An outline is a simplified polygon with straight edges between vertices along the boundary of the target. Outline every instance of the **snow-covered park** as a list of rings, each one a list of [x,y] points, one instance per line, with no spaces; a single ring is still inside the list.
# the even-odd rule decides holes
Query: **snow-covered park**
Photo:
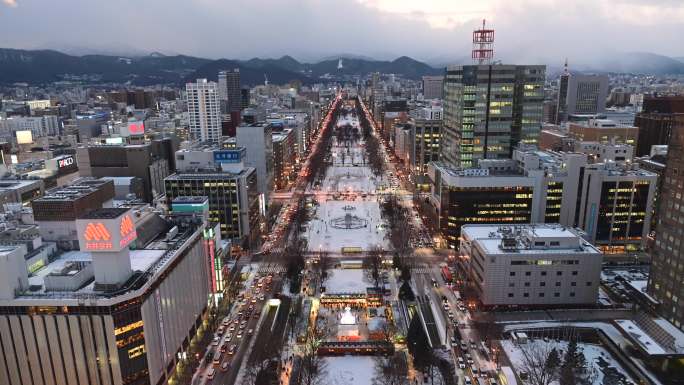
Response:
[[[374,247],[387,248],[388,244],[383,226],[378,199],[376,195],[378,185],[382,183],[372,173],[369,167],[363,165],[363,142],[359,141],[349,147],[333,140],[333,164],[329,168],[321,185],[310,191],[316,196],[318,205],[314,214],[308,225],[307,235],[309,252],[326,251],[336,254],[341,252],[342,248],[359,248],[364,251]],[[358,126],[358,119],[348,116],[341,119],[340,124],[350,124]]]

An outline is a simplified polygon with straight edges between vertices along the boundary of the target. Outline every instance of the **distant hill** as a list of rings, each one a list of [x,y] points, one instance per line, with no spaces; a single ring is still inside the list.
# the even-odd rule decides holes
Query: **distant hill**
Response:
[[[34,51],[10,49],[0,49],[0,83],[26,82],[31,84],[46,83],[64,80],[66,75],[89,76],[97,78],[99,82],[125,82],[129,81],[141,85],[176,82],[188,74],[211,60],[185,56],[160,56],[156,55],[137,58],[128,58],[116,56],[97,55],[73,56],[50,50],[40,50]]]
[[[53,50],[24,50],[0,48],[0,84],[9,84],[19,82],[34,84],[50,83],[79,76],[87,76],[89,82],[107,83],[112,82],[145,85],[165,83],[179,84],[198,78],[216,79],[218,71],[239,67],[243,85],[263,84],[266,76],[271,84],[285,84],[293,80],[299,80],[305,83],[315,82],[325,75],[366,75],[373,72],[392,73],[413,79],[418,79],[425,75],[443,74],[444,66],[437,68],[403,55],[393,61],[382,61],[359,57],[340,56],[314,63],[302,63],[290,56],[273,59],[254,58],[247,60],[209,59],[180,55],[165,55],[155,52],[147,56],[129,57],[110,55],[87,55],[81,56],[69,55]],[[648,53],[613,54],[584,65],[577,63],[576,69],[581,71],[662,74],[684,74],[684,62],[670,57]],[[341,58],[343,68],[338,68]]]
[[[684,62],[678,60],[670,57],[651,53],[639,52],[633,52],[631,53],[622,53],[608,56],[593,63],[585,65],[585,70],[590,70],[600,72],[611,72],[628,73],[651,74],[657,75],[672,74],[684,74]]]
[[[143,85],[165,83],[180,83],[198,78],[216,79],[218,71],[228,69],[239,68],[241,72],[241,82],[246,85],[263,84],[265,74],[271,84],[284,84],[294,80],[299,80],[305,83],[313,82],[325,74],[336,75],[366,75],[373,72],[393,73],[416,79],[424,75],[438,74],[443,71],[405,56],[392,61],[380,61],[364,58],[342,58],[342,68],[338,69],[339,57],[310,64],[300,62],[290,56],[273,59],[230,60],[226,59],[213,60],[181,55],[169,56],[154,52],[147,56],[129,57],[110,55],[94,55],[74,56],[51,50],[24,50],[0,48],[0,84],[9,84],[19,82],[34,84],[48,83],[73,78],[73,76],[87,76],[89,81],[102,83],[113,82]]]

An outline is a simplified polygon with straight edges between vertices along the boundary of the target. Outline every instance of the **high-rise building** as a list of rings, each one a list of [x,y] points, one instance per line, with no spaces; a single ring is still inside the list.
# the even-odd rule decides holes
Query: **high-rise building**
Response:
[[[600,251],[582,238],[578,231],[556,224],[518,225],[466,225],[462,227],[461,232],[459,253],[466,262],[467,281],[474,290],[482,307],[511,306],[538,307],[573,305],[594,305],[597,299],[602,265],[602,255]]]
[[[237,129],[236,141],[237,145],[246,149],[247,155],[245,161],[245,166],[256,168],[257,180],[257,189],[266,203],[274,186],[274,166],[273,147],[272,128],[270,124],[266,123],[257,123],[253,124],[239,126]]]
[[[423,76],[422,80],[423,86],[423,95],[425,99],[441,99],[443,94],[444,76]]]
[[[218,77],[219,96],[221,101],[225,103],[225,112],[239,112],[242,108],[242,94],[240,82],[240,73],[238,67],[232,70],[224,71],[219,72]]]
[[[559,90],[556,109],[557,115],[555,123],[559,124],[568,120],[569,115],[593,115],[604,112],[608,93],[608,75],[592,75],[572,74],[568,71],[566,62],[565,70],[560,79]]]
[[[429,181],[426,177],[427,173],[427,167],[428,163],[438,161],[440,154],[440,150],[442,123],[442,119],[415,119],[413,123],[415,128],[414,151],[414,159],[412,162],[412,172],[416,185],[422,190],[429,190]]]
[[[218,143],[221,135],[221,115],[219,99],[219,89],[217,83],[207,81],[207,79],[199,79],[194,83],[186,83],[187,104],[189,115],[189,130],[191,138],[196,140],[213,142]]]
[[[295,131],[291,129],[284,129],[278,132],[273,132],[272,136],[273,154],[273,165],[274,183],[276,189],[284,189],[296,176],[294,170],[297,146],[295,135]]]
[[[207,196],[209,201],[209,221],[213,223],[219,223],[221,235],[225,238],[233,240],[235,244],[248,246],[252,244],[258,236],[260,212],[260,203],[257,188],[257,176],[253,168],[248,167],[236,172],[214,170],[200,170],[189,172],[180,172],[165,178],[167,203],[171,206],[175,198],[189,196]]]
[[[511,65],[467,65],[447,67],[444,90],[444,123],[442,135],[442,159],[454,167],[466,168],[476,166],[478,159],[499,159],[510,158],[514,148],[519,142],[533,144],[537,143],[542,122],[545,74],[545,66]]]
[[[639,139],[636,149],[636,156],[646,156],[650,154],[652,146],[657,145],[668,145],[676,114],[684,114],[684,96],[653,96],[651,97],[645,97],[643,103],[643,110],[635,116],[634,126],[638,127],[639,135]]]
[[[664,178],[659,197],[660,213],[656,233],[656,239],[653,249],[648,288],[650,293],[660,302],[659,309],[662,315],[679,328],[684,330],[684,298],[681,294],[684,289],[684,275],[680,266],[684,266],[684,218],[684,198],[681,193],[684,189],[684,136],[684,116],[678,115],[675,119],[670,138]]]

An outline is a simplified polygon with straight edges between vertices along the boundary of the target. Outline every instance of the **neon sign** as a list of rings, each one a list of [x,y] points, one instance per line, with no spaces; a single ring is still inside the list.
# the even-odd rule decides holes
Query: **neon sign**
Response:
[[[79,241],[81,249],[90,251],[115,252],[122,250],[137,238],[137,232],[133,221],[130,212],[124,212],[120,216],[113,218],[98,218],[94,221],[86,219],[81,219],[77,220],[77,230],[79,234]]]

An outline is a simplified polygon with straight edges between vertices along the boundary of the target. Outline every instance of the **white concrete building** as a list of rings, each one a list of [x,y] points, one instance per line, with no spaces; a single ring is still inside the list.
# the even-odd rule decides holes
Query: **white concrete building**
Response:
[[[262,194],[266,203],[274,185],[274,158],[273,153],[272,130],[270,124],[262,123],[249,124],[237,127],[236,138],[236,142],[237,146],[246,148],[246,153],[245,166],[256,168],[257,178],[257,191]]]
[[[189,116],[189,130],[191,138],[203,141],[218,142],[221,135],[221,115],[219,99],[219,92],[217,83],[208,81],[205,79],[199,79],[194,83],[186,83],[187,104]]]
[[[503,306],[543,307],[573,305],[592,305],[597,301],[602,261],[602,255],[600,251],[582,238],[577,231],[558,225],[540,224],[542,225],[463,225],[462,230],[460,254],[467,261],[469,281],[475,291],[482,306],[488,308]]]

